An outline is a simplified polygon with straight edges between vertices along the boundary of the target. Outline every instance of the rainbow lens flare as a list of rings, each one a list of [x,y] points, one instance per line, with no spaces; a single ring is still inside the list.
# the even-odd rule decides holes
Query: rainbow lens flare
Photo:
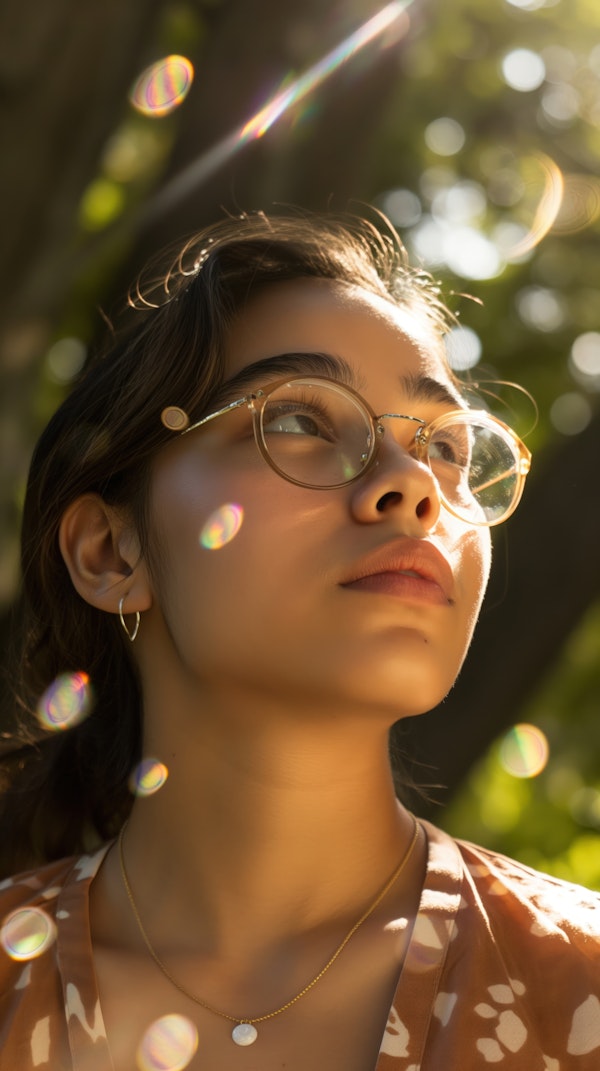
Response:
[[[514,726],[503,738],[500,744],[499,758],[502,766],[512,776],[520,778],[532,778],[538,776],[546,766],[549,756],[549,744],[544,732],[532,724],[522,723]]]
[[[164,786],[169,774],[168,768],[156,758],[145,758],[133,770],[128,782],[129,788],[133,795],[140,797],[152,796]]]
[[[11,959],[18,961],[27,961],[38,957],[44,953],[54,941],[56,936],[56,927],[53,921],[42,909],[35,907],[28,907],[15,910],[4,919],[0,932],[0,944]]]
[[[553,226],[554,231],[563,235],[568,234],[575,234],[596,222],[600,216],[600,181],[595,175],[579,174],[564,174],[565,186],[561,206]]]
[[[318,87],[337,69],[355,55],[366,45],[379,37],[393,26],[402,15],[405,21],[401,29],[405,32],[408,25],[406,10],[411,0],[392,0],[345,39],[299,77],[277,93],[244,125],[239,135],[242,142],[262,137],[266,132],[289,108],[298,103]]]
[[[194,160],[169,182],[151,201],[146,211],[147,218],[157,218],[210,177],[245,145],[263,136],[284,114],[304,100],[317,89],[336,71],[372,42],[379,41],[381,48],[391,41],[395,44],[405,35],[410,24],[407,10],[415,0],[392,0],[361,25],[352,33],[298,77],[291,80],[286,76],[279,91],[272,95],[258,111],[238,129],[233,131]]]
[[[202,529],[199,539],[200,543],[205,549],[214,550],[220,549],[233,540],[238,533],[243,522],[244,511],[242,506],[231,503],[222,506],[211,514]]]
[[[565,181],[561,170],[555,162],[545,154],[537,153],[524,163],[525,183],[534,199],[535,204],[532,221],[526,234],[506,252],[508,260],[516,260],[532,251],[545,237],[553,226],[561,208],[565,186]]]
[[[132,87],[129,97],[131,103],[136,110],[144,115],[154,118],[161,118],[171,113],[183,102],[191,87],[194,75],[193,64],[186,58],[179,55],[170,55],[156,62],[144,70]]]
[[[181,1071],[189,1064],[197,1049],[198,1043],[198,1033],[194,1024],[184,1016],[176,1014],[170,1014],[155,1020],[146,1031],[139,1045],[137,1055],[137,1064],[139,1071]]]
[[[62,731],[73,727],[83,721],[90,711],[92,703],[92,693],[88,674],[83,671],[59,675],[42,695],[37,705],[36,714],[39,723],[44,729],[52,731]]]

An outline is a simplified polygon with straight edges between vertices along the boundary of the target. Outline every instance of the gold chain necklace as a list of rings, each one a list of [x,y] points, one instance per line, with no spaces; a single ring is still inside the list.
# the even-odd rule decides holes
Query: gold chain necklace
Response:
[[[414,830],[410,845],[400,863],[374,900],[349,931],[319,973],[294,997],[273,1011],[253,1018],[233,1016],[214,1007],[192,993],[174,978],[156,952],[146,932],[137,908],[125,868],[123,841],[126,824],[122,827],[119,838],[119,853],[122,878],[139,931],[153,960],[174,987],[191,1000],[209,1012],[236,1024],[232,1032],[232,1039],[238,1045],[243,1046],[252,1045],[258,1035],[256,1024],[269,1020],[281,1014],[307,994],[319,981],[334,963],[350,940],[381,902],[398,879],[411,857],[418,838],[420,826],[413,816]]]

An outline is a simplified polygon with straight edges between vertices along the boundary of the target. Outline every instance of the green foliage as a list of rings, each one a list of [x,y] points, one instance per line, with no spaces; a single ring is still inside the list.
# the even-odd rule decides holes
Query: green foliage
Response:
[[[545,4],[525,11],[507,2],[494,4],[477,0],[450,0],[430,6],[430,16],[408,43],[404,57],[405,78],[399,83],[385,120],[379,164],[383,190],[407,189],[419,197],[423,216],[415,225],[404,226],[402,216],[396,221],[412,255],[423,257],[422,233],[425,222],[445,226],[452,241],[451,210],[443,206],[443,194],[463,191],[463,222],[493,242],[508,238],[507,224],[534,228],[548,177],[545,165],[549,157],[563,173],[566,191],[561,209],[547,236],[527,253],[486,274],[462,275],[449,268],[444,256],[425,255],[425,264],[442,276],[449,290],[469,291],[484,302],[479,307],[462,301],[458,311],[483,340],[483,364],[490,374],[523,382],[540,403],[541,426],[533,445],[539,446],[566,424],[552,405],[568,391],[585,396],[581,407],[590,412],[600,380],[575,376],[568,358],[575,337],[600,327],[600,183],[597,178],[600,149],[600,6],[580,2],[578,19],[566,4]],[[545,62],[546,77],[538,88],[525,92],[508,86],[502,72],[503,59],[513,49],[526,49]],[[444,116],[461,125],[465,143],[457,153],[436,153],[428,136],[430,125]],[[378,202],[394,216],[393,201],[380,194]],[[474,206],[470,219],[466,197],[470,191]],[[465,236],[454,227],[457,245]]]
[[[475,769],[443,817],[443,825],[456,836],[476,841],[554,875],[600,890],[600,657],[600,605],[596,605],[570,639],[561,661],[529,704],[519,715],[519,721],[530,723],[542,730],[549,742],[549,760],[538,776],[523,778],[512,776],[503,763],[502,741],[496,741]]]

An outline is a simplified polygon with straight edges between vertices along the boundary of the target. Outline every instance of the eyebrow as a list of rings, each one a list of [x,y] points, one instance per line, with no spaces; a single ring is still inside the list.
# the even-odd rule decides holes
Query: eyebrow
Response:
[[[222,383],[210,404],[222,404],[235,393],[242,392],[252,386],[265,375],[291,375],[307,373],[333,379],[347,386],[355,387],[355,376],[349,363],[341,357],[321,352],[300,352],[292,351],[257,360],[246,366],[234,375]]]
[[[400,376],[401,385],[410,401],[427,401],[461,408],[465,408],[465,402],[460,393],[451,383],[446,383],[424,374]]]
[[[283,376],[307,373],[332,379],[356,390],[361,386],[351,365],[343,357],[323,352],[298,352],[292,351],[260,359],[246,366],[224,382],[212,400],[211,405],[223,405],[233,394],[242,392],[266,374]],[[425,374],[412,374],[399,377],[400,386],[410,402],[427,401],[464,409],[464,400],[451,383],[445,383]]]

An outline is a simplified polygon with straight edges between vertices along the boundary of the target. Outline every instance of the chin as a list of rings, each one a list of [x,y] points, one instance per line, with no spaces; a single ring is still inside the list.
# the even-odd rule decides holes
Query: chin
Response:
[[[380,712],[389,724],[405,718],[421,715],[433,709],[444,699],[454,684],[455,675],[442,675],[437,666],[409,663],[396,659],[393,663],[377,667],[370,671],[364,666],[354,665],[352,673],[347,673],[340,687],[343,692],[341,698],[347,707],[351,705],[369,709],[371,717],[375,711]]]
[[[441,651],[438,644],[425,642],[421,636],[420,642],[388,653],[388,657],[380,662],[369,676],[375,702],[378,697],[387,701],[387,705],[399,711],[396,717],[408,717],[422,714],[436,707],[446,696],[454,685],[467,649],[450,653]],[[378,683],[373,689],[373,681]]]

